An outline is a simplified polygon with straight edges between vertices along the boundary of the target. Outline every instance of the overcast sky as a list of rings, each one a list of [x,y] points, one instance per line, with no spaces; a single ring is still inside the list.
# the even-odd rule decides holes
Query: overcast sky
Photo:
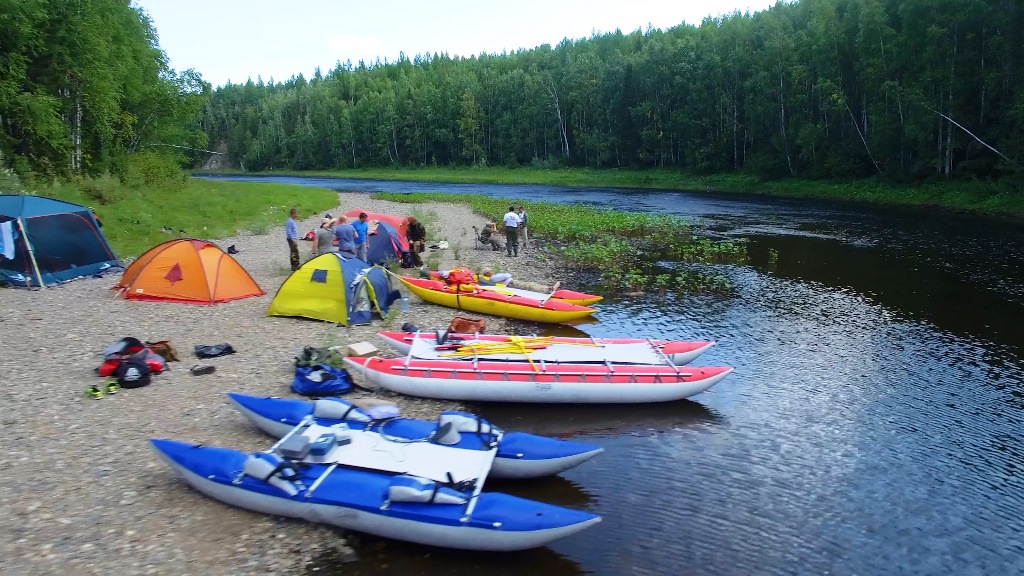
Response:
[[[408,56],[446,52],[453,57],[533,48],[546,43],[553,46],[565,38],[576,39],[619,29],[626,33],[651,26],[664,30],[684,22],[697,25],[705,16],[760,11],[774,4],[774,0],[708,0],[701,2],[658,0],[436,0],[359,2],[336,0],[134,0],[152,19],[172,68],[181,71],[192,67],[214,86],[257,79],[283,81],[300,72],[309,78],[318,65],[325,73],[339,61],[395,61],[401,51]]]

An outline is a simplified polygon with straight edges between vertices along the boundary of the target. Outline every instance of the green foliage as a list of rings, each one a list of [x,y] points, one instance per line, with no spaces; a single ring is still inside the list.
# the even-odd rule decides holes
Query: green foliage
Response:
[[[400,306],[398,306],[397,302],[391,306],[386,314],[382,319],[382,325],[385,329],[391,327],[399,316],[401,312]]]
[[[181,190],[185,186],[187,175],[180,168],[177,160],[170,156],[147,151],[143,151],[128,155],[122,159],[116,173],[121,183],[131,188],[156,187],[166,190]]]
[[[0,0],[0,153],[11,158],[15,169],[23,176],[33,172],[43,181],[71,176],[106,174],[125,155],[156,145],[182,150],[206,147],[206,135],[200,128],[200,115],[211,95],[210,87],[192,70],[179,74],[167,67],[167,58],[159,46],[156,31],[144,11],[123,0],[95,0],[71,2],[48,0]],[[183,165],[194,165],[197,158],[188,152],[179,157]]]
[[[982,2],[978,0],[803,0],[778,3],[762,12],[709,17],[699,25],[609,33],[506,54],[451,58],[446,55],[419,55],[390,64],[340,65],[309,82],[299,76],[282,83],[230,85],[217,89],[205,118],[210,142],[225,143],[233,160],[250,170],[321,170],[378,167],[463,168],[467,179],[482,166],[560,171],[562,167],[661,170],[695,176],[722,173],[750,178],[861,179],[874,176],[888,182],[1000,180],[1020,174],[1024,163],[1024,45],[1019,38],[1024,16],[1018,2]],[[658,186],[639,175],[630,176],[640,186]]]
[[[87,199],[86,204],[93,205],[114,205],[118,204],[125,199],[130,190],[119,181],[111,177],[101,177],[99,178],[86,178],[78,180],[75,185],[80,189],[82,193]]]
[[[571,270],[601,272],[601,283],[611,290],[637,291],[653,287],[661,292],[671,289],[675,291],[725,291],[730,284],[724,277],[688,272],[674,275],[654,273],[655,263],[664,260],[695,264],[747,263],[748,259],[746,240],[715,241],[705,236],[698,226],[685,219],[673,216],[620,212],[574,204],[533,203],[523,205],[529,216],[534,245],[549,244]],[[475,212],[497,222],[510,205],[519,205],[517,201],[480,195],[432,193],[377,193],[374,197],[396,202],[415,203],[434,201],[468,203]]]
[[[336,329],[332,323],[326,322],[325,324],[327,328],[324,338],[324,346],[318,349],[314,352],[317,361],[338,368],[344,367],[344,355],[339,351],[342,341],[340,330]]]
[[[33,192],[37,194],[93,207],[104,224],[103,231],[115,252],[121,257],[134,256],[159,243],[180,236],[214,239],[234,235],[241,230],[266,231],[274,227],[282,227],[290,208],[295,207],[303,214],[317,213],[337,205],[337,193],[330,190],[276,184],[231,182],[189,179],[180,188],[176,183],[170,189],[154,186],[130,187],[111,177],[84,179]]]
[[[730,281],[723,275],[691,270],[676,272],[654,272],[649,266],[641,269],[605,271],[600,277],[600,284],[605,292],[639,293],[654,292],[662,296],[670,292],[677,294],[694,293],[732,295],[734,290]]]
[[[24,192],[24,188],[20,178],[14,170],[5,166],[4,158],[1,150],[0,152],[0,194],[18,194]]]

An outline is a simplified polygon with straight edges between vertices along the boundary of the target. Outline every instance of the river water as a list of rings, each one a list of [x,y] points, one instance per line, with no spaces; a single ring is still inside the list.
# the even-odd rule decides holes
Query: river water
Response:
[[[735,366],[736,371],[712,389],[687,401],[652,406],[581,406],[477,405],[470,408],[506,428],[556,435],[601,444],[606,453],[558,477],[523,483],[490,483],[489,488],[600,513],[603,523],[543,549],[513,554],[469,554],[418,547],[368,536],[356,536],[357,561],[324,557],[317,574],[863,574],[953,574],[1004,575],[1024,573],[1024,302],[1024,226],[1016,223],[933,212],[735,195],[698,194],[670,191],[390,182],[312,178],[272,178],[276,181],[352,190],[474,192],[528,201],[577,202],[620,209],[681,215],[704,221],[715,235],[749,238],[750,265],[715,267],[733,281],[737,294],[728,297],[682,296],[611,297],[598,305],[600,322],[577,327],[588,335],[717,340],[717,346],[697,360],[699,364]],[[769,249],[778,251],[777,262],[769,263]]]

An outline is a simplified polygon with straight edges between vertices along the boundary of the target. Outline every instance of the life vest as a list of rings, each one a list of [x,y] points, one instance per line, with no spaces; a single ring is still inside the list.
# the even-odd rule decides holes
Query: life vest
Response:
[[[473,272],[469,269],[464,267],[458,267],[451,270],[446,278],[446,283],[450,285],[469,285],[474,284],[475,280]]]

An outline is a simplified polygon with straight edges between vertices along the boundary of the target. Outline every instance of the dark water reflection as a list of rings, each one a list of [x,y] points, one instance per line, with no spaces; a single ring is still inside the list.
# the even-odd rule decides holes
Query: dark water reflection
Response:
[[[949,215],[764,198],[650,191],[398,183],[327,180],[313,184],[355,189],[471,191],[529,200],[584,202],[624,209],[680,214],[704,220],[715,234],[750,238],[751,265],[716,267],[736,285],[735,297],[610,297],[600,304],[599,323],[557,329],[588,334],[717,340],[718,344],[699,363],[733,365],[737,370],[719,385],[689,401],[656,406],[582,407],[483,405],[471,407],[506,427],[587,440],[607,448],[600,456],[552,481],[499,487],[526,496],[593,510],[603,515],[603,523],[542,550],[496,557],[431,550],[360,536],[359,561],[322,564],[338,574],[526,574],[1024,574],[1024,328],[1024,227],[1013,223]],[[769,263],[769,250],[779,251],[777,263]],[[523,324],[524,333],[542,328]]]

